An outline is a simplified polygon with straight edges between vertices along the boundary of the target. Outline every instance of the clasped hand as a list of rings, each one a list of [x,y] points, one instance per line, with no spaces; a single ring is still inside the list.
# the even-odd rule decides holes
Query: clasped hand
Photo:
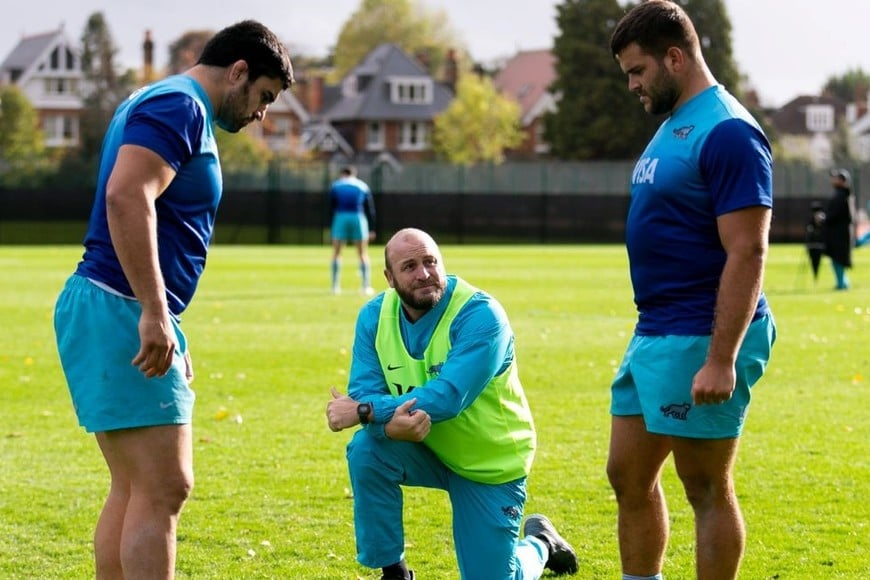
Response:
[[[427,436],[431,428],[431,417],[424,411],[412,408],[416,402],[416,398],[412,398],[396,408],[390,420],[385,426],[385,433],[391,439],[415,442],[420,442]],[[329,427],[334,433],[356,425],[360,423],[357,411],[359,402],[346,395],[342,395],[336,388],[332,386],[331,391],[332,399],[327,403],[326,414]]]

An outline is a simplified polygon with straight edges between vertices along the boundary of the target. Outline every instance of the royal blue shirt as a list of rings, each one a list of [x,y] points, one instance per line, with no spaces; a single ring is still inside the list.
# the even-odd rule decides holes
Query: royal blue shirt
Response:
[[[711,335],[717,292],[726,257],[717,226],[717,217],[734,211],[755,206],[772,207],[772,158],[770,145],[758,124],[746,109],[721,86],[714,86],[698,94],[683,104],[664,121],[635,166],[631,183],[631,199],[626,226],[626,239],[634,297],[639,316],[635,331],[639,335]],[[770,311],[763,292],[757,304],[754,320]]]
[[[214,116],[208,96],[198,82],[186,75],[175,75],[136,91],[117,109],[104,137],[94,205],[84,241],[85,251],[75,273],[105,284],[123,295],[133,296],[133,291],[123,272],[109,234],[106,207],[106,187],[121,146],[125,144],[137,145],[154,151],[176,171],[175,177],[156,202],[159,262],[166,289],[169,312],[177,317],[188,307],[205,266],[207,249],[213,233],[214,221],[222,191],[222,179],[217,148],[213,131]]]
[[[370,229],[374,228],[375,211],[373,198],[369,187],[363,180],[353,176],[347,176],[335,180],[330,187],[330,217],[334,219],[335,213],[352,213],[365,215],[367,219]]]

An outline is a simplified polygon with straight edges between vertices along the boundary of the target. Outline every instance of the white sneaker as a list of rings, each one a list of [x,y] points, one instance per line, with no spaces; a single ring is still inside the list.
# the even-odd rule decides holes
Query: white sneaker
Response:
[[[375,292],[374,288],[370,287],[365,287],[362,291],[363,294],[367,296],[372,296],[376,293]]]
[[[338,285],[332,287],[332,294],[335,295],[339,295],[341,294],[341,290],[340,286],[336,286]]]

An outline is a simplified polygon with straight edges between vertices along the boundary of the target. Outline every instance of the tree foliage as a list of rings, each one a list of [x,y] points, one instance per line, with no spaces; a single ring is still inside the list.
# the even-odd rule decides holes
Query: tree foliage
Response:
[[[564,159],[628,159],[636,157],[645,145],[660,120],[652,118],[644,112],[636,97],[627,90],[627,80],[612,56],[610,50],[610,39],[614,27],[624,12],[616,0],[567,0],[557,7],[557,24],[560,30],[554,42],[554,54],[556,58],[556,80],[551,88],[558,100],[557,112],[545,115],[545,137],[551,146],[551,153],[556,157]]]
[[[214,36],[215,32],[211,30],[192,30],[186,32],[169,46],[169,64],[167,70],[168,75],[178,74],[183,72],[195,65],[208,41]]]
[[[849,70],[841,76],[830,76],[822,89],[822,94],[829,94],[837,97],[848,103],[861,100],[866,100],[870,91],[870,76],[860,68]]]
[[[253,174],[265,172],[271,157],[271,152],[265,142],[257,139],[247,132],[230,133],[222,130],[216,130],[215,135],[219,152],[222,172],[226,174],[241,173]]]
[[[135,72],[131,70],[120,72],[116,66],[115,60],[118,50],[114,42],[109,26],[101,12],[96,12],[89,17],[81,38],[82,48],[82,68],[85,81],[80,137],[81,143],[79,153],[82,158],[88,160],[95,159],[99,154],[104,134],[117,106],[130,94],[136,85]]]
[[[557,112],[545,116],[545,135],[554,156],[564,159],[632,159],[640,154],[662,119],[647,115],[636,96],[627,90],[627,80],[610,53],[610,38],[617,22],[633,4],[623,8],[617,0],[566,0],[557,7],[558,32],[553,49],[557,62],[557,79],[551,89],[559,100]],[[680,0],[683,6],[695,24],[707,62],[718,81],[727,86],[736,94],[740,77],[732,57],[730,34],[731,26],[721,0]]]
[[[363,59],[372,50],[382,43],[393,43],[410,55],[422,57],[433,75],[440,75],[447,60],[447,52],[453,48],[460,57],[460,62],[467,61],[467,52],[454,31],[445,12],[441,10],[431,10],[424,7],[419,0],[363,0],[359,7],[342,26],[335,49],[333,80],[340,79]]]
[[[22,91],[15,85],[0,86],[0,183],[10,186],[28,182],[38,171],[42,163],[47,160],[42,132],[39,128],[37,112]]]
[[[504,161],[504,150],[515,147],[522,143],[523,133],[520,127],[520,107],[515,101],[500,95],[490,79],[467,73],[459,79],[456,96],[448,108],[434,119],[433,149],[440,156],[455,164],[470,165],[480,162],[500,163]]]

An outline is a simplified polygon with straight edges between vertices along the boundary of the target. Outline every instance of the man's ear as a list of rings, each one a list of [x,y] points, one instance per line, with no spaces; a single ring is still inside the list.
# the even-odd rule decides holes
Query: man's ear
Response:
[[[389,269],[385,268],[383,272],[386,279],[388,283],[391,288],[395,288],[394,283],[394,281],[391,273]]]
[[[231,66],[228,73],[229,79],[233,84],[243,80],[247,80],[247,76],[249,73],[248,63],[244,60],[236,60]]]
[[[687,55],[683,50],[675,46],[671,46],[666,52],[663,61],[668,71],[672,74],[680,72],[684,69],[687,63]]]

